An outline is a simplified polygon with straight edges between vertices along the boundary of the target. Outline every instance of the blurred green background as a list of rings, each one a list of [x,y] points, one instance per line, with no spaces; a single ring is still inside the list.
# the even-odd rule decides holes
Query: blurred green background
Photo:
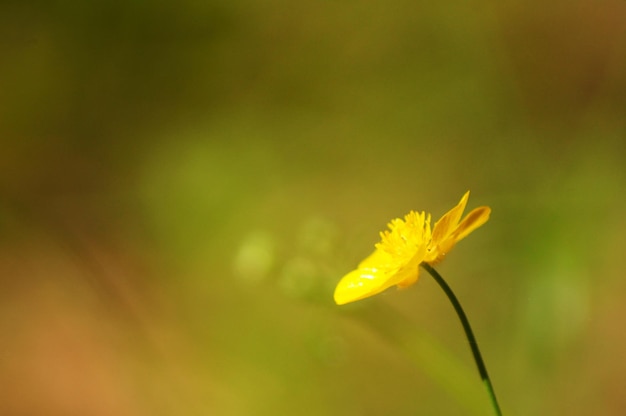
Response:
[[[492,219],[459,246],[438,269],[453,287],[470,317],[505,415],[622,415],[626,410],[625,266],[626,150],[626,2],[615,0],[567,2],[511,1],[503,2],[325,1],[64,1],[2,1],[0,7],[0,413],[4,415],[485,415],[491,412],[459,323],[443,293],[428,275],[407,291],[390,290],[377,297],[338,308],[331,296],[336,282],[370,252],[387,222],[413,209],[430,211],[436,219],[455,204],[466,190],[472,190],[468,208],[490,205]]]

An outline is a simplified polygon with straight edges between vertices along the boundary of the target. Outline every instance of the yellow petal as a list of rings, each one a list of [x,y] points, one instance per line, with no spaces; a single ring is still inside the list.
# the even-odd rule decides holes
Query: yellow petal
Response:
[[[429,250],[424,261],[432,265],[441,261],[448,252],[450,252],[457,242],[464,238],[487,221],[491,212],[490,208],[485,206],[474,209],[462,219],[459,224],[457,214],[462,214],[461,206],[464,210],[469,194],[469,190],[461,200],[459,204],[440,219],[436,225],[433,233],[433,237],[429,246]],[[444,221],[444,218],[450,215],[450,218]],[[439,230],[436,229],[439,224],[444,224],[439,226]],[[437,238],[434,237],[436,231],[437,233]],[[456,221],[453,224],[452,220]]]
[[[376,249],[376,250],[363,260],[359,263],[358,268],[381,268],[389,264],[391,260],[391,256],[386,252],[380,249]]]
[[[409,273],[405,273],[405,276],[397,283],[397,287],[401,289],[407,288],[408,287],[416,283],[419,277],[419,266],[418,266],[413,270],[409,270]]]
[[[456,206],[445,214],[435,223],[432,235],[432,240],[435,245],[445,239],[454,229],[457,225],[462,215],[467,203],[470,191],[467,191]]]
[[[456,242],[457,242],[464,238],[476,229],[481,226],[488,221],[491,212],[490,208],[486,206],[482,206],[477,208],[473,210],[468,214],[466,216],[454,231],[453,236]]]
[[[394,284],[390,283],[389,274],[380,269],[375,269],[359,268],[349,273],[342,278],[335,289],[334,296],[335,302],[340,305],[366,298],[382,292]]]

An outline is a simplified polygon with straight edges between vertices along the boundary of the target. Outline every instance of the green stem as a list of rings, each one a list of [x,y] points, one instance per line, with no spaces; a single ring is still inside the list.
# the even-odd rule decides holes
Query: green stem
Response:
[[[461,322],[471,349],[481,378],[487,389],[492,405],[497,416],[501,416],[502,414],[493,389],[492,384],[480,352],[478,345],[466,315],[460,303],[451,289],[440,274],[432,267],[426,263],[420,264],[437,282],[446,294],[453,306]]]

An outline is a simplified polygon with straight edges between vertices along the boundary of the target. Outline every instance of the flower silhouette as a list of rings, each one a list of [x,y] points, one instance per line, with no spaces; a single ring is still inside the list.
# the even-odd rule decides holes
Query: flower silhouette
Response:
[[[420,263],[426,263],[432,266],[442,261],[457,243],[488,220],[491,210],[486,206],[475,208],[461,220],[469,197],[469,190],[461,199],[459,203],[438,220],[431,231],[431,215],[424,212],[418,213],[412,210],[402,219],[394,219],[388,224],[389,230],[380,233],[381,241],[375,245],[375,251],[358,265],[357,269],[350,272],[341,279],[334,292],[335,302],[340,305],[375,295],[393,286],[404,288],[413,284],[418,280]]]

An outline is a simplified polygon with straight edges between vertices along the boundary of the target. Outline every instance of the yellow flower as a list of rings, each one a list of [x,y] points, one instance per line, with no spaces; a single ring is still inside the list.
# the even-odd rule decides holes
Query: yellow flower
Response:
[[[380,233],[381,241],[375,245],[375,251],[358,265],[357,269],[352,271],[343,277],[336,287],[334,295],[335,302],[340,305],[375,295],[393,286],[404,288],[414,284],[418,279],[419,265],[423,262],[434,265],[441,261],[457,242],[488,221],[491,209],[485,206],[474,209],[461,220],[469,195],[469,190],[457,205],[436,222],[431,233],[430,214],[411,212],[402,219],[394,219],[388,224],[389,230]]]

